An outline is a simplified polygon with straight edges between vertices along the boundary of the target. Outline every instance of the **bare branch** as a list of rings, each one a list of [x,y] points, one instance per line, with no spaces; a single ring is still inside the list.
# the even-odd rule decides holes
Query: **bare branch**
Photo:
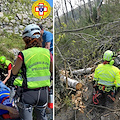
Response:
[[[96,27],[107,24],[107,22],[103,23],[100,23],[88,26],[82,28],[69,30],[64,30],[60,32],[54,33],[57,34],[61,33],[74,32],[81,31],[86,29]]]

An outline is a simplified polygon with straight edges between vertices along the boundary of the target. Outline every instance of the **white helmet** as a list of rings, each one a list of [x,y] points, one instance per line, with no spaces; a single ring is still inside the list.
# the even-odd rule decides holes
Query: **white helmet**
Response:
[[[22,36],[22,38],[26,37],[35,38],[39,38],[40,36],[40,29],[41,30],[39,26],[35,24],[29,24],[31,25],[27,25],[24,30]],[[39,34],[35,35],[33,34],[35,33],[39,33]]]

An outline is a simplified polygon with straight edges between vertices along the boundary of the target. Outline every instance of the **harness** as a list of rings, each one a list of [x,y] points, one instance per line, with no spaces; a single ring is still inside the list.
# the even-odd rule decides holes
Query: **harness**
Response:
[[[94,88],[93,97],[93,102],[95,105],[99,104],[99,100],[97,98],[98,91],[97,93]]]
[[[115,86],[109,86],[109,87],[104,85],[98,84],[98,89],[104,91],[102,92],[106,92],[115,91]]]
[[[101,95],[101,93],[99,93],[99,90],[103,91],[103,93],[107,92],[108,93],[112,91],[114,95],[115,93],[115,88],[116,90],[115,86],[108,86],[110,87],[103,85],[99,84],[95,86],[98,88],[96,91],[94,87],[93,98],[93,102],[95,105],[99,104],[99,100],[98,99],[99,95]]]

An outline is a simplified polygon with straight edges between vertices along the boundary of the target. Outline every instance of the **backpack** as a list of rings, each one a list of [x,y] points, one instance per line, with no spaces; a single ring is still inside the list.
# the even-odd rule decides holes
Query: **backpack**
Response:
[[[0,103],[4,105],[12,107],[12,102],[10,103],[9,97],[10,93],[11,92],[6,90],[4,91],[0,91]],[[0,115],[2,115],[8,113],[10,113],[6,110],[4,110],[0,109]]]

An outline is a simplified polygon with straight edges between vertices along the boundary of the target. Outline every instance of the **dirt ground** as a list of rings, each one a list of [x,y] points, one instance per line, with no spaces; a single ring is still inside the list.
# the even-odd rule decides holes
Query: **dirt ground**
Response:
[[[59,111],[57,115],[55,116],[55,120],[120,120],[120,91],[117,93],[115,102],[113,103],[107,101],[107,99],[105,102],[104,97],[102,100],[103,104],[99,105],[94,105],[92,102],[92,85],[90,84],[88,84],[89,89],[88,90],[85,94],[84,92],[83,100],[85,101],[83,101],[86,107],[84,110],[84,113],[82,113],[78,110],[74,110],[73,107],[64,108],[66,107],[64,107],[60,110]],[[88,94],[89,98],[86,100],[85,98]]]

